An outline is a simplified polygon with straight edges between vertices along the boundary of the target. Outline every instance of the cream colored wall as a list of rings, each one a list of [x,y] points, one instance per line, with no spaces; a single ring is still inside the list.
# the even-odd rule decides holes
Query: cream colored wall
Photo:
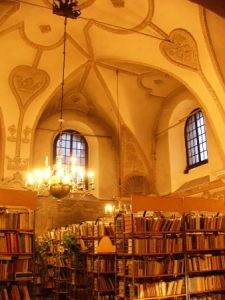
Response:
[[[95,175],[95,190],[93,193],[96,197],[103,198],[107,198],[111,199],[116,194],[117,188],[116,184],[117,172],[115,161],[116,156],[110,131],[102,127],[100,122],[98,122],[93,118],[85,116],[85,114],[78,112],[72,112],[66,111],[64,115],[65,122],[63,124],[63,129],[67,130],[70,129],[86,134],[85,138],[86,138],[88,146],[89,163],[88,168],[94,171]],[[52,116],[39,122],[35,133],[35,137],[33,143],[33,151],[34,155],[30,165],[33,167],[38,168],[44,165],[45,157],[48,156],[51,165],[53,162],[53,144],[55,136],[58,134],[58,115],[52,115]],[[97,133],[102,136],[104,135],[109,137],[98,137],[94,135]],[[43,128],[47,128],[49,130],[43,130]]]
[[[184,171],[186,167],[186,154],[184,134],[185,118],[195,109],[199,107],[199,104],[189,92],[183,91],[178,95],[169,100],[163,109],[161,115],[161,119],[159,122],[158,133],[163,132],[157,136],[156,159],[156,179],[158,191],[161,194],[165,194],[174,192],[184,184],[192,180],[205,176],[209,176],[211,180],[215,180],[217,172],[223,169],[223,156],[220,151],[212,129],[208,120],[206,113],[203,111],[206,125],[206,129],[208,150],[208,163],[198,167],[189,170],[189,171],[186,175]],[[168,169],[169,171],[164,171]]]
[[[68,20],[68,37],[65,79],[68,86],[67,92],[78,93],[86,95],[87,109],[95,113],[96,119],[91,115],[71,117],[66,126],[76,130],[83,129],[95,134],[100,133],[112,133],[105,124],[109,124],[116,131],[118,110],[116,94],[116,70],[120,71],[121,115],[126,133],[122,140],[124,152],[122,173],[126,177],[144,170],[143,175],[155,180],[158,191],[162,194],[166,194],[177,189],[183,183],[206,174],[214,179],[217,170],[225,169],[225,141],[224,137],[225,127],[224,117],[225,111],[225,89],[217,70],[213,54],[210,50],[199,7],[187,0],[175,0],[171,1],[159,0],[140,0],[138,15],[136,1],[124,0],[124,7],[115,7],[112,1],[93,1],[82,12],[88,19]],[[3,159],[1,166],[1,171],[4,178],[3,185],[9,181],[14,185],[15,176],[20,176],[20,187],[25,185],[22,178],[28,167],[28,161],[31,166],[42,163],[47,153],[51,158],[51,144],[53,140],[53,133],[41,132],[35,128],[46,123],[56,130],[55,119],[47,119],[37,124],[43,113],[43,119],[46,105],[54,98],[57,102],[61,86],[63,27],[63,18],[53,15],[51,10],[36,6],[36,1],[32,0],[33,4],[0,2],[0,56],[1,60],[0,77],[0,103],[5,134],[1,134]],[[201,106],[206,116],[210,159],[209,164],[190,171],[186,176],[182,173],[186,165],[185,157],[180,155],[184,149],[182,124],[168,131],[160,133],[196,106]],[[120,159],[115,135],[112,140],[87,138],[90,145],[90,162],[96,170],[96,195],[104,197],[115,195],[118,190],[118,163]],[[191,92],[163,99],[156,99],[151,95],[151,85],[146,89],[138,84],[138,77],[156,74],[154,68],[172,76]],[[125,27],[121,29],[97,22],[99,20]],[[73,102],[71,107],[78,110],[79,104]],[[221,31],[218,40],[220,42]]]

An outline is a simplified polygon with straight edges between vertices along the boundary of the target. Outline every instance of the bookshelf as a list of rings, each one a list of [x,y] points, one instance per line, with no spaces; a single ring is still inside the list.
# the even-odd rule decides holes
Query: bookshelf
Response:
[[[199,298],[203,296],[208,295],[207,297],[215,296],[219,299],[225,299],[225,271],[224,267],[225,251],[225,215],[218,212],[194,211],[185,215],[185,230],[184,228],[186,245],[187,265],[188,289],[188,294],[189,298]]]
[[[116,289],[117,299],[154,299],[177,298],[185,298],[186,294],[185,277],[185,262],[183,245],[182,216],[178,213],[143,212],[131,214],[119,214],[115,220],[116,227],[115,231],[116,241]]]
[[[88,272],[91,284],[92,290],[92,300],[115,300],[115,246],[113,245],[114,241],[114,218],[110,217],[98,218],[93,225],[93,231],[94,235],[93,242],[94,245],[91,250],[88,251],[87,264]]]
[[[48,256],[48,272],[53,281],[52,290],[52,298],[42,298],[44,299],[115,300],[163,299],[210,300],[225,300],[225,214],[224,203],[219,201],[212,205],[209,211],[209,203],[203,199],[191,199],[187,206],[189,210],[185,211],[185,206],[188,199],[172,199],[173,208],[177,208],[177,212],[172,210],[169,198],[160,202],[159,206],[160,210],[156,209],[159,198],[154,199],[152,206],[155,209],[144,211],[141,205],[141,200],[137,197],[138,204],[136,208],[142,208],[139,212],[134,208],[133,213],[119,212],[115,218],[100,218],[95,221],[89,221],[60,228],[47,233],[48,239],[51,240]],[[72,257],[65,250],[65,237],[68,233],[73,235],[79,242],[81,251],[77,255]],[[143,201],[145,208],[151,208],[151,197],[149,202]],[[194,207],[205,207],[207,211],[195,211]],[[61,289],[58,283],[62,283]],[[162,210],[165,205],[166,210]],[[61,245],[64,249],[62,252]]]
[[[34,277],[33,270],[33,261],[34,239],[34,211],[28,208],[22,206],[0,205],[0,299],[16,299],[20,300],[25,299],[33,299],[33,281]]]
[[[173,211],[174,209],[182,215],[183,221],[182,235],[183,241],[185,276],[186,299],[201,299],[206,300],[225,299],[224,284],[224,266],[223,262],[225,251],[224,228],[225,204],[224,200],[215,200],[192,197],[166,197],[134,195],[132,198],[132,207],[134,213],[140,210],[165,211]]]
[[[38,237],[37,243],[37,247],[39,250],[39,255],[41,252],[42,269],[44,269],[43,276],[42,274],[41,289],[39,299],[57,300],[64,299],[71,299],[69,300],[78,299],[82,300],[85,299],[89,299],[88,294],[88,288],[87,271],[86,262],[87,264],[86,252],[80,238],[79,225],[77,224],[73,224],[68,226],[63,227],[46,232],[43,236]]]

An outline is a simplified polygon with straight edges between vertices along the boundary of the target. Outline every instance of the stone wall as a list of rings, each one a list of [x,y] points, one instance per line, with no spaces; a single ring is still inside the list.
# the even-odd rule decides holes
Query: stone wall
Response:
[[[100,217],[104,217],[104,206],[108,203],[118,205],[118,201],[108,200],[100,200],[90,195],[73,195],[73,197],[65,198],[61,200],[56,199],[51,197],[38,197],[37,204],[36,214],[35,218],[36,224],[35,226],[36,234],[39,235],[51,229],[60,227],[65,226],[69,224],[80,223],[84,221],[95,220]],[[123,200],[122,204],[128,204],[131,202],[128,200]]]

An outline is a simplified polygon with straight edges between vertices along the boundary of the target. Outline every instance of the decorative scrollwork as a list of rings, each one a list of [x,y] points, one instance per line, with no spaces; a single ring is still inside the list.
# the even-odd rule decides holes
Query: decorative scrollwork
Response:
[[[199,67],[199,63],[197,45],[194,39],[189,32],[183,29],[176,29],[171,32],[169,37],[170,41],[162,41],[160,45],[160,48],[163,54],[171,61],[182,66],[185,66],[194,70],[197,70]]]

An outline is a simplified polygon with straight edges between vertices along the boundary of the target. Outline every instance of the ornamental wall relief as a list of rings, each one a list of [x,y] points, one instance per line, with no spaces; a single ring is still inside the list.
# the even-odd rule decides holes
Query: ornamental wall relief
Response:
[[[9,78],[9,82],[11,89],[17,100],[19,107],[22,109],[31,103],[33,99],[39,95],[49,84],[50,80],[48,73],[43,70],[28,66],[24,65],[21,65],[14,68],[11,72]]]
[[[146,190],[150,191],[150,177],[149,164],[141,150],[137,142],[133,136],[129,129],[123,126],[121,130],[122,137],[121,140],[121,177],[122,191],[123,195],[127,195],[130,191],[135,191],[139,190],[139,186],[144,184],[146,186]]]
[[[7,138],[8,141],[12,142],[16,142],[17,136],[16,138],[17,129],[15,125],[15,124],[12,125],[8,127],[9,136]]]
[[[14,156],[16,157],[12,158],[8,156],[5,158],[8,160],[7,169],[10,170],[23,171],[27,170],[28,166],[29,159],[24,159],[19,156]]]
[[[29,126],[26,126],[23,131],[23,135],[22,142],[25,143],[29,143],[30,141],[29,135],[30,137],[32,130]]]
[[[160,48],[163,54],[164,55],[170,60],[175,63],[182,66],[185,66],[194,70],[197,70],[199,67],[199,63],[197,45],[194,39],[191,34],[187,31],[183,29],[175,29],[170,33],[169,38],[170,41],[162,41],[160,44]]]

